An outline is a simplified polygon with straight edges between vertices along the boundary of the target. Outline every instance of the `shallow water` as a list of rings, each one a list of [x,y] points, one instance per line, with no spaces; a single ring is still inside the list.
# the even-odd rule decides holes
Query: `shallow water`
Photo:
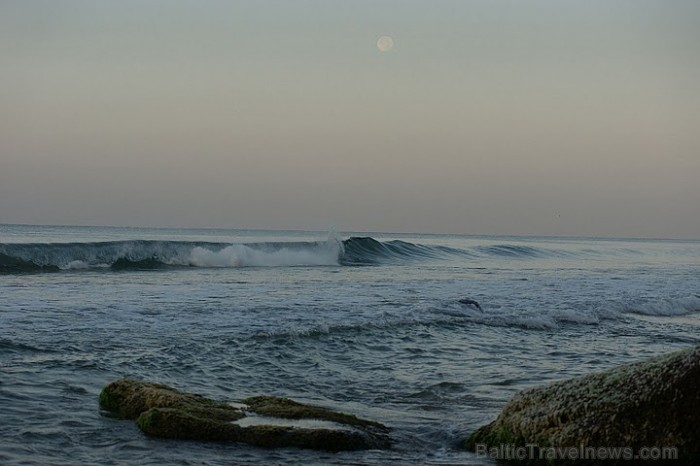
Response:
[[[105,465],[179,464],[183,465],[280,464],[488,464],[459,448],[459,442],[475,429],[494,418],[510,396],[524,388],[603,369],[700,343],[700,242],[380,234],[14,226],[0,226],[0,454],[0,464]],[[393,450],[330,454],[291,449],[265,450],[239,445],[170,441],[145,437],[134,424],[101,414],[96,400],[103,385],[123,376],[152,380],[228,402],[259,394],[280,395],[341,410],[390,425],[395,443]],[[479,302],[483,310],[457,302],[465,297]],[[22,261],[22,271],[8,265],[13,258]]]

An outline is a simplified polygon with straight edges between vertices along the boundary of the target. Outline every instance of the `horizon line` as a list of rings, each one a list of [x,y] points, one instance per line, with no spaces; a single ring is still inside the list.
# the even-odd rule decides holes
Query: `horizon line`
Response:
[[[274,232],[317,233],[356,233],[378,235],[406,235],[439,236],[485,237],[500,238],[531,238],[554,239],[566,239],[573,240],[577,239],[610,240],[619,241],[623,240],[644,241],[678,241],[699,242],[700,238],[682,237],[614,236],[590,235],[546,234],[489,233],[466,233],[444,232],[404,231],[356,230],[339,230],[335,228],[319,229],[279,228],[266,228],[254,227],[248,228],[213,226],[202,227],[196,226],[110,225],[84,224],[40,223],[10,223],[0,222],[0,226],[47,227],[66,227],[132,229],[173,230],[194,230]]]

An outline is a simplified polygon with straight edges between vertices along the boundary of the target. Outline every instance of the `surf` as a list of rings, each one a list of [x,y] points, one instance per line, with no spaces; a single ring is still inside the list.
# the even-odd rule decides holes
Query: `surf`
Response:
[[[578,254],[567,251],[512,243],[499,243],[487,245],[476,245],[462,249],[444,245],[418,243],[397,239],[381,240],[368,236],[354,236],[341,240],[333,233],[326,240],[314,241],[220,242],[174,240],[127,240],[59,243],[0,243],[0,274],[56,272],[100,269],[122,271],[141,270],[156,270],[193,267],[207,268],[275,267],[328,266],[362,266],[407,265],[436,261],[472,262],[478,265],[482,260],[535,260],[557,258],[567,259]]]
[[[448,247],[418,244],[397,240],[383,242],[370,237],[351,237],[342,241],[332,235],[325,241],[238,243],[136,240],[72,243],[14,243],[0,244],[0,273],[47,272],[73,271],[90,269],[131,270],[153,270],[177,267],[236,268],[243,267],[345,266],[391,264],[443,259],[453,256],[467,257],[466,252]]]
[[[249,267],[304,266],[338,265],[343,252],[342,242],[330,239],[318,242],[258,243],[241,244],[200,242],[133,240],[107,242],[0,244],[0,273],[51,272],[92,269],[127,270],[150,270],[181,267]]]

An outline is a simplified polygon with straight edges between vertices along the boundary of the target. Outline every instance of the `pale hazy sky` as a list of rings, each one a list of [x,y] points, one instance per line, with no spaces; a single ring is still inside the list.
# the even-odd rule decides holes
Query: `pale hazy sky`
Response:
[[[195,1],[0,0],[0,223],[79,224],[345,230],[700,238],[700,0],[510,0],[395,0]],[[392,36],[395,48],[385,53],[376,48],[378,38]]]

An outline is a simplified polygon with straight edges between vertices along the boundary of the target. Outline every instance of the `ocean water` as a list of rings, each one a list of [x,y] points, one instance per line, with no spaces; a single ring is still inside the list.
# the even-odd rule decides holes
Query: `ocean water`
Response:
[[[0,465],[276,465],[490,464],[459,447],[469,433],[493,419],[511,396],[524,388],[581,375],[700,343],[700,241],[416,235],[381,233],[155,229],[0,225]],[[257,394],[278,395],[333,408],[385,423],[391,428],[394,445],[390,451],[330,453],[292,449],[266,450],[243,445],[165,440],[145,437],[131,421],[119,421],[100,412],[97,395],[105,384],[124,376],[159,382],[221,400],[234,401]],[[464,299],[476,300],[482,308],[458,302]]]

